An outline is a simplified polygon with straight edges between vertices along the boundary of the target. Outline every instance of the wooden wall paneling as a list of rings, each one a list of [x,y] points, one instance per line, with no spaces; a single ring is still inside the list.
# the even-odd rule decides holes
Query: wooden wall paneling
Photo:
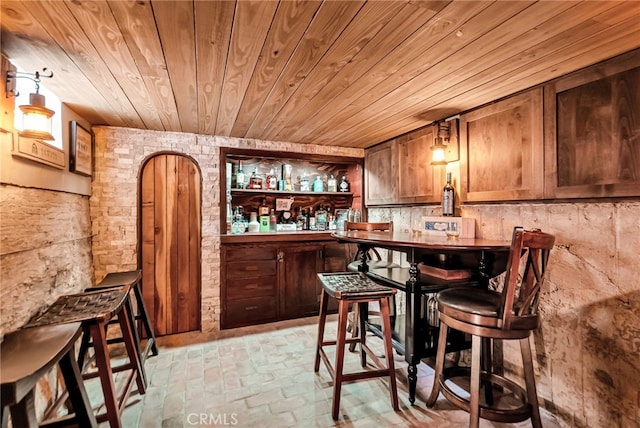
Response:
[[[198,99],[197,76],[195,41],[194,11],[192,2],[175,2],[153,1],[152,6],[153,12],[165,59],[167,68],[171,81],[171,89],[174,93],[182,132],[198,133],[198,103],[193,101]]]
[[[158,33],[155,27],[153,12],[150,2],[128,2],[117,0],[108,0],[108,5],[119,26],[124,41],[138,69],[147,92],[151,101],[151,106],[142,106],[148,108],[153,106],[160,119],[162,126],[158,129],[173,130],[180,129],[180,124],[174,92],[166,89],[171,88],[171,83]]]
[[[395,140],[391,140],[368,149],[365,154],[365,206],[392,204],[397,200],[397,146]]]
[[[538,199],[543,196],[543,174],[542,88],[536,88],[462,115],[460,120],[461,188],[461,202]]]
[[[566,76],[545,86],[545,116],[546,166],[545,196],[551,198],[640,196],[640,51],[634,51],[609,61]]]
[[[198,57],[197,65],[198,109],[200,114],[198,120],[198,132],[204,134],[215,135],[216,125],[227,57],[227,50],[231,36],[235,3],[231,1],[197,1],[193,3],[195,11],[195,25],[196,49]]]

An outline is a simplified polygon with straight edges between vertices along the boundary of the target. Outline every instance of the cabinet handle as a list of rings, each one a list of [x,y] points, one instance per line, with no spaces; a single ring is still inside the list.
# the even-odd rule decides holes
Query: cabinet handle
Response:
[[[255,310],[259,308],[259,306],[255,305],[257,306],[251,306],[245,307],[246,312],[247,311],[251,311]]]
[[[284,253],[285,252],[279,251],[277,255],[277,259],[279,262],[283,262],[284,258]]]
[[[245,269],[247,271],[257,271],[258,269],[258,267],[257,266],[253,266],[249,265],[250,266],[246,266]]]

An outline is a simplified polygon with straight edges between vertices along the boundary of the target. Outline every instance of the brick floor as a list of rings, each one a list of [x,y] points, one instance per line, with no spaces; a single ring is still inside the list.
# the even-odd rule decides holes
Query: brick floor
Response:
[[[400,411],[394,412],[391,406],[386,380],[378,379],[342,385],[340,421],[334,422],[331,417],[332,382],[323,364],[318,375],[313,372],[317,327],[317,317],[223,331],[217,334],[191,333],[157,338],[161,354],[147,360],[146,367],[149,384],[146,394],[140,396],[134,390],[122,417],[124,427],[184,427],[223,426],[279,428],[284,427],[461,427],[468,426],[468,414],[454,407],[441,396],[435,408],[427,408],[424,403],[433,382],[433,370],[423,362],[419,366],[416,404],[411,406],[408,399],[406,362],[402,356],[395,355]],[[346,352],[345,370],[360,369],[358,354]],[[530,427],[530,421],[515,424],[502,424],[481,420],[481,427]],[[100,403],[101,394],[97,381],[87,386],[92,403]],[[542,409],[543,424],[547,427],[560,426],[553,416]],[[336,326],[335,315],[326,326],[325,337],[335,337]],[[375,347],[379,339],[372,337],[369,341]]]

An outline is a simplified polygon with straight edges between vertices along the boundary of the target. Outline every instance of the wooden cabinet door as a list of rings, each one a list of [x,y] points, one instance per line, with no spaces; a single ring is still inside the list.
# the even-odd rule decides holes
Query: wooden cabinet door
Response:
[[[542,124],[542,89],[537,88],[481,108],[461,116],[460,125],[460,135],[461,201],[484,201],[537,199],[543,197],[543,186],[544,178]]]
[[[565,198],[635,196],[640,196],[640,101],[640,51],[636,50],[601,64],[593,66],[552,82],[545,87],[545,117],[546,171],[545,196],[549,198]]]
[[[367,150],[365,156],[365,205],[370,206],[392,204],[397,202],[397,147],[394,139]]]
[[[319,289],[317,283],[317,274],[322,268],[322,254],[323,244],[294,244],[280,247],[279,254],[280,302],[280,318],[289,318],[312,315],[317,315],[319,308]]]
[[[431,149],[434,139],[434,127],[429,126],[396,138],[397,150],[397,168],[398,186],[396,203],[412,203],[435,202],[440,200],[441,177],[434,173],[434,169],[431,165],[432,154]]]

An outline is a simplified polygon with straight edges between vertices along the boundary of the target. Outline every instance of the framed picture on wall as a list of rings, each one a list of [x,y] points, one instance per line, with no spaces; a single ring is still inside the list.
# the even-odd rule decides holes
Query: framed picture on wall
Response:
[[[70,171],[81,175],[92,176],[93,166],[93,133],[83,127],[75,121],[70,121],[70,142],[69,165]]]

